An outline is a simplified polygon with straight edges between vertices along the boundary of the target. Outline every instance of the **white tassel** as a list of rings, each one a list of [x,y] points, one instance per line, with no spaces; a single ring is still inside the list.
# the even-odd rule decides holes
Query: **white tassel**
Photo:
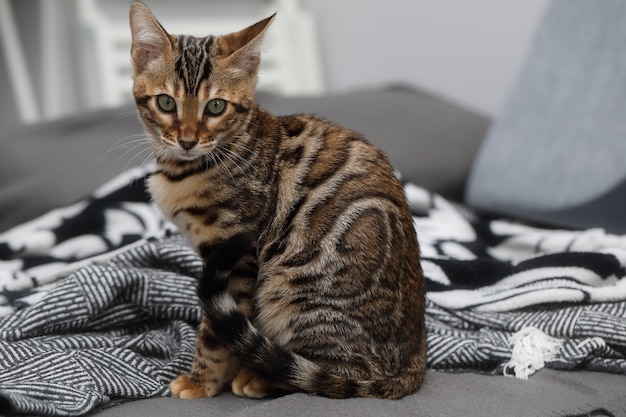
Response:
[[[512,352],[510,360],[504,367],[503,372],[505,376],[514,376],[520,379],[527,380],[529,376],[533,374],[538,370],[543,368],[546,362],[553,360],[558,356],[562,346],[562,341],[546,334],[542,331],[534,327],[527,327],[510,336],[509,344],[512,346]],[[513,371],[514,375],[510,372]]]

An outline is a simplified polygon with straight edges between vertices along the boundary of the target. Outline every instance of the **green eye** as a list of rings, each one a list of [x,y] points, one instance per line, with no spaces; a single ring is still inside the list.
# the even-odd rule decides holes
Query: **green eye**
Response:
[[[176,108],[176,102],[171,96],[163,94],[164,95],[159,95],[157,98],[157,102],[160,109],[166,112],[174,112]]]
[[[211,115],[218,115],[222,113],[225,109],[226,107],[226,101],[222,99],[213,99],[208,102],[206,108],[206,112],[207,112]]]

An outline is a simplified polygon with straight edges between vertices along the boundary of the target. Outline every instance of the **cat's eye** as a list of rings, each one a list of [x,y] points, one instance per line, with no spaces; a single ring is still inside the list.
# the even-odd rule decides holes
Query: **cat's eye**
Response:
[[[213,99],[208,102],[206,106],[206,112],[211,115],[215,116],[220,114],[225,111],[226,105],[226,101],[222,99]]]
[[[171,96],[164,94],[157,96],[157,103],[160,109],[166,112],[174,112],[176,108],[176,102]]]

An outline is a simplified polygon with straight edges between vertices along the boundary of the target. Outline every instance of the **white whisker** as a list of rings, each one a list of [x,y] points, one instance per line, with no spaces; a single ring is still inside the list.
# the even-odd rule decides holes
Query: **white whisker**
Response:
[[[133,115],[137,116],[139,115],[139,111],[135,109],[136,110],[132,110],[124,112],[120,112],[117,114],[125,118]]]
[[[233,158],[228,150],[224,149],[222,154],[221,155],[227,159],[236,167],[238,166],[238,165],[237,161]],[[232,172],[230,168],[229,168],[227,164],[224,164],[225,169],[227,170],[231,178],[234,187],[238,190],[238,185]],[[249,180],[249,178],[246,174],[246,180]]]
[[[223,158],[224,157],[228,159],[232,162],[232,161],[228,155],[222,152],[220,152],[216,155],[219,159],[219,161],[221,165],[225,168],[229,175],[231,179],[232,184],[237,191],[239,191],[238,183],[237,182],[231,170],[228,165],[228,164],[224,163]]]
[[[116,141],[106,152],[107,154],[115,150],[126,147],[130,145],[135,143],[142,142],[149,143],[152,139],[148,134],[142,133],[144,134],[139,134],[131,135],[127,136]]]
[[[148,150],[149,152],[149,147],[145,146],[143,142],[139,143],[136,143],[129,147],[121,156],[117,158],[118,161],[123,159],[127,157],[127,155],[133,152],[138,150],[137,154],[140,154]]]
[[[124,168],[124,171],[127,170],[132,163],[134,161],[143,154],[147,152],[149,153],[147,155],[139,165],[140,166],[147,166],[147,162],[151,160],[152,156],[152,152],[149,148],[145,148],[139,152],[134,155],[133,157],[128,160]]]
[[[232,142],[231,145],[246,152],[249,156],[245,157],[229,149],[230,154],[236,155],[238,160],[245,164],[249,167],[253,169],[255,174],[260,177],[259,168],[250,161],[251,157],[254,153],[254,151],[246,146],[245,144],[237,142]],[[267,166],[265,161],[261,158],[256,158],[256,161],[260,161],[263,165],[262,167],[264,171],[267,171]]]

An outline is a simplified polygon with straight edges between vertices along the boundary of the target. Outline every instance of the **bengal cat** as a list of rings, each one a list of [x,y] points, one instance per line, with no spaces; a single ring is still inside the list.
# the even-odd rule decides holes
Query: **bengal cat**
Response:
[[[304,392],[335,398],[357,397],[400,398],[417,390],[424,379],[427,351],[424,318],[424,285],[416,236],[402,187],[383,152],[368,143],[360,134],[314,116],[303,114],[275,117],[254,103],[262,39],[274,15],[234,34],[198,37],[169,35],[143,3],[134,2],[130,11],[135,98],[139,114],[152,140],[157,169],[148,183],[154,201],[196,248],[205,265],[197,290],[204,312],[198,335],[195,356],[190,373],[177,377],[169,386],[175,398],[213,397],[228,388],[239,396],[262,397],[283,390]]]

